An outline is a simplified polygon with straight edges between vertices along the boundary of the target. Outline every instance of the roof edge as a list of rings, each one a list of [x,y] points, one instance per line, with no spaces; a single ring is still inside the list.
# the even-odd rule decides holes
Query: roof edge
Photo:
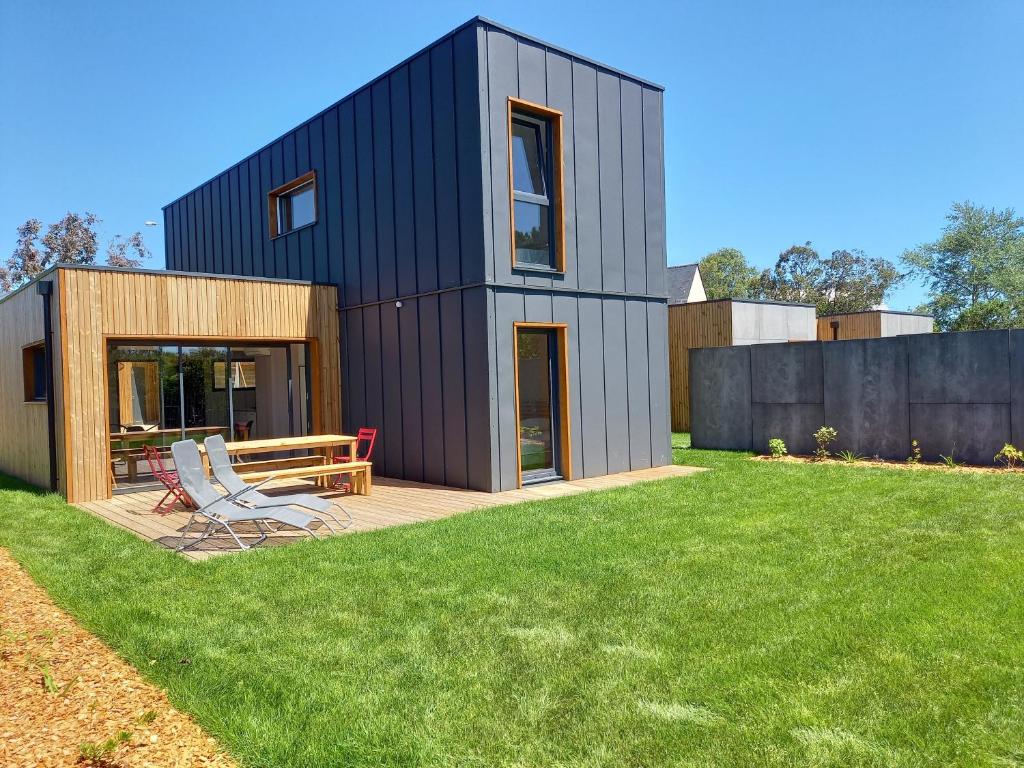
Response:
[[[488,26],[550,50],[653,89],[664,92],[665,87],[547,42],[482,16],[477,15],[424,46],[375,77],[325,107],[318,112],[272,139],[219,172],[162,206],[161,210],[165,211],[189,195],[258,155],[289,134],[294,132],[320,118],[331,110],[382,80],[408,64],[434,47],[470,27],[477,26]]]
[[[846,312],[832,313],[819,315],[820,318],[827,318],[866,314],[887,314],[908,316],[925,317],[930,318],[934,320],[934,315],[919,312],[884,309],[870,309],[851,312]]]

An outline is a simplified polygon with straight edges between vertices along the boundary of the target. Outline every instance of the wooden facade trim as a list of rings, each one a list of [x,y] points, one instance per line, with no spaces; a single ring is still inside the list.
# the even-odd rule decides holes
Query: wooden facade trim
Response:
[[[522,471],[520,407],[519,398],[518,333],[520,329],[556,330],[558,349],[558,369],[559,422],[560,432],[559,437],[560,467],[563,480],[573,480],[571,453],[571,414],[569,396],[568,323],[555,323],[516,321],[513,325],[513,358],[515,405],[515,424],[517,487],[522,488]]]
[[[669,329],[668,333],[669,351],[671,426],[673,431],[685,432],[690,430],[689,350],[693,348],[729,346],[733,343],[732,300],[670,305],[668,309]]]
[[[817,318],[817,340],[822,341],[845,340],[871,338],[878,338],[882,336],[881,321],[882,312],[878,311],[823,316]]]
[[[565,219],[564,202],[564,160],[563,113],[556,109],[511,96],[508,99],[507,123],[509,211],[511,258],[512,269],[532,269],[516,263],[515,221],[515,201],[513,181],[513,157],[512,126],[514,113],[519,112],[548,120],[551,127],[551,146],[549,150],[551,155],[552,175],[551,183],[553,196],[551,203],[553,210],[555,257],[555,269],[543,272],[566,273]]]

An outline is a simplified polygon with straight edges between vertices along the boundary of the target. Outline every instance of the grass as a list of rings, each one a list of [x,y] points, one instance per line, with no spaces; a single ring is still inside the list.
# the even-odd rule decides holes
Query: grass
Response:
[[[60,603],[157,683],[247,766],[420,765],[466,766],[775,765],[1024,765],[1024,523],[1022,478],[748,461],[744,455],[695,451],[678,435],[676,461],[714,468],[697,476],[530,504],[484,510],[442,521],[191,563],[9,480],[0,489],[0,546],[6,547]]]

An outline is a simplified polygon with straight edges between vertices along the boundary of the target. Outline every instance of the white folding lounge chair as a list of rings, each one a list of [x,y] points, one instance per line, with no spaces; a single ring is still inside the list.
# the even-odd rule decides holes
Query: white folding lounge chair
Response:
[[[193,439],[172,443],[171,451],[180,482],[185,491],[197,506],[184,529],[176,551],[181,551],[194,546],[208,538],[218,527],[226,531],[243,551],[251,546],[243,543],[230,525],[240,522],[254,522],[261,536],[254,544],[258,545],[267,539],[267,534],[264,529],[268,520],[303,530],[315,538],[319,538],[309,525],[318,519],[301,511],[284,506],[265,507],[258,510],[238,504],[236,494],[221,495],[207,479],[198,447]],[[206,520],[208,525],[198,539],[186,544],[185,539],[197,517]],[[245,486],[251,490],[253,486]]]
[[[283,506],[290,506],[303,508],[320,519],[331,531],[336,532],[325,517],[338,526],[338,530],[344,530],[351,526],[353,521],[350,513],[339,505],[334,504],[328,500],[311,494],[295,494],[270,497],[248,485],[234,470],[222,435],[213,435],[204,439],[204,446],[214,475],[219,483],[238,501],[245,505],[260,509]],[[344,525],[332,511],[335,506],[347,517]]]

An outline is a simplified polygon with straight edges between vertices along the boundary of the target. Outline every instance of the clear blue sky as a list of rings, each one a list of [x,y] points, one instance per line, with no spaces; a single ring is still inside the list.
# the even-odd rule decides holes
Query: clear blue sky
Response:
[[[810,239],[822,252],[851,247],[894,260],[905,248],[936,237],[951,201],[968,198],[984,205],[1024,209],[1024,17],[1023,0],[964,0],[717,2],[531,2],[225,3],[176,1],[165,3],[4,0],[0,13],[0,257],[13,250],[16,225],[33,215],[49,223],[68,210],[89,210],[103,217],[102,238],[143,228],[158,267],[164,260],[161,207],[477,13],[665,85],[669,264],[689,262],[720,246],[737,246],[758,266],[769,266],[784,247]],[[891,307],[906,308],[924,299],[920,286],[908,286],[890,300]],[[142,227],[147,218],[161,222],[155,229]]]

